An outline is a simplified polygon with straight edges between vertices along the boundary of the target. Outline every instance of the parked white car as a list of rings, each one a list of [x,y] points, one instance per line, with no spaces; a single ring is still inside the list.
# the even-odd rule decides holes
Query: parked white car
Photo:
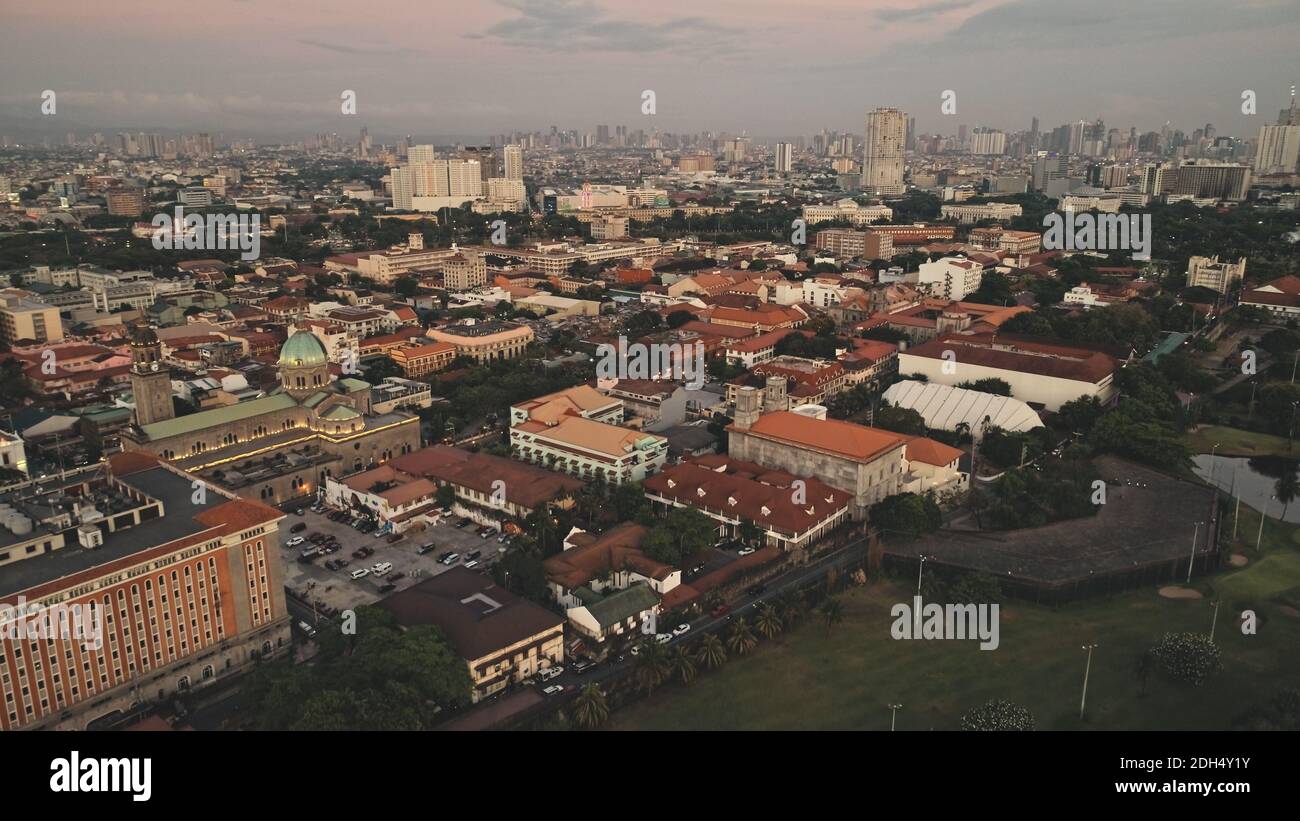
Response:
[[[295,547],[303,543],[306,540],[300,536],[295,536],[286,541],[286,547]]]
[[[384,576],[392,570],[392,562],[381,562],[372,566],[371,571],[375,576]]]
[[[360,579],[370,574],[370,570],[367,568],[360,568],[351,572],[351,578],[355,580]]]
[[[686,634],[691,629],[691,625],[687,623],[684,623],[677,626],[673,631],[673,636],[680,636]]]

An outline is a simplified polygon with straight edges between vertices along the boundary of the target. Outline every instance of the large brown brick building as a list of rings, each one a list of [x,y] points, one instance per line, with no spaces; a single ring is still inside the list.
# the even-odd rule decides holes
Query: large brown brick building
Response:
[[[193,477],[148,454],[124,453],[51,486],[34,484],[4,493],[3,503],[16,513],[6,519],[0,541],[0,728],[80,729],[110,725],[140,708],[228,678],[262,659],[288,652],[290,634],[278,542],[279,510],[196,483]],[[52,626],[59,611],[78,614],[64,630]]]

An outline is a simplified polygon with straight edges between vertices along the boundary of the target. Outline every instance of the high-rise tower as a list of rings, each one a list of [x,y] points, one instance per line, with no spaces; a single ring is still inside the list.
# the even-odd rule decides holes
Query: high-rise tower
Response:
[[[136,424],[141,427],[174,418],[170,373],[161,357],[161,344],[153,330],[146,326],[140,326],[133,332],[130,344],[133,362],[130,376],[136,409]]]
[[[899,195],[904,193],[904,149],[906,137],[906,115],[896,108],[878,108],[867,113],[863,154],[862,186],[866,192],[878,195]]]

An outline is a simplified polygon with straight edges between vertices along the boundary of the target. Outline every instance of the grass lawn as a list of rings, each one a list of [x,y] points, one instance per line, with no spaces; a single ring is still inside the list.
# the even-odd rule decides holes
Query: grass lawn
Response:
[[[1300,457],[1300,442],[1293,443],[1289,448],[1285,437],[1257,433],[1224,426],[1204,425],[1196,431],[1185,434],[1182,441],[1194,453],[1210,453],[1216,443],[1220,445],[1215,453],[1222,456],[1244,456],[1248,457],[1270,455]]]
[[[829,630],[815,614],[743,658],[731,658],[719,671],[703,672],[689,688],[675,683],[611,716],[614,729],[889,729],[889,703],[900,703],[898,730],[956,729],[963,712],[997,696],[1029,707],[1042,729],[1228,729],[1233,716],[1286,686],[1300,686],[1300,614],[1290,607],[1300,607],[1300,527],[1269,519],[1264,528],[1262,560],[1252,551],[1259,515],[1243,505],[1240,535],[1249,534],[1251,564],[1196,581],[1204,600],[1164,600],[1152,589],[1075,603],[1056,610],[1015,602],[1001,608],[1000,648],[981,652],[976,641],[897,641],[890,638],[891,605],[911,599],[912,586],[883,581],[842,593],[846,619]],[[1215,598],[1222,598],[1215,638],[1223,654],[1224,669],[1198,688],[1172,682],[1158,670],[1151,674],[1142,697],[1134,661],[1166,631],[1209,631]],[[1087,720],[1078,719],[1085,658],[1081,645],[1097,642],[1089,683]],[[1258,634],[1246,637],[1236,626],[1237,612],[1250,607],[1259,617]]]

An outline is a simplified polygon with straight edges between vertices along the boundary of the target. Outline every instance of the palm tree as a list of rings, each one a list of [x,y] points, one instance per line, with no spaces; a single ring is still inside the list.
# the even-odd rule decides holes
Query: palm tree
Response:
[[[685,645],[681,643],[674,651],[671,657],[671,664],[672,668],[683,684],[690,685],[696,676],[696,660],[693,654],[687,649]]]
[[[835,597],[829,597],[823,601],[818,610],[825,620],[828,632],[836,624],[840,622],[844,619],[844,611],[843,604]]]
[[[697,655],[698,660],[709,669],[715,669],[720,666],[726,661],[727,655],[723,643],[716,634],[708,633],[700,640]]]
[[[784,626],[790,626],[796,623],[802,615],[802,608],[799,600],[796,595],[785,595],[780,598],[777,603],[779,615]]]
[[[740,618],[733,625],[727,636],[727,645],[730,650],[738,655],[744,655],[757,644],[757,638],[744,618]]]
[[[596,683],[592,682],[586,685],[575,700],[572,707],[572,717],[576,724],[583,729],[594,729],[602,725],[608,718],[609,712],[604,693]]]
[[[755,629],[766,638],[771,639],[781,631],[783,627],[782,621],[775,607],[771,604],[764,604],[758,611],[755,621]]]
[[[649,695],[671,675],[671,665],[661,646],[654,642],[648,641],[642,643],[639,650],[635,674],[637,685]]]
[[[1300,485],[1298,485],[1296,470],[1290,470],[1283,473],[1277,480],[1274,488],[1275,496],[1284,506],[1281,518],[1284,522],[1290,502],[1294,501],[1300,491]]]

